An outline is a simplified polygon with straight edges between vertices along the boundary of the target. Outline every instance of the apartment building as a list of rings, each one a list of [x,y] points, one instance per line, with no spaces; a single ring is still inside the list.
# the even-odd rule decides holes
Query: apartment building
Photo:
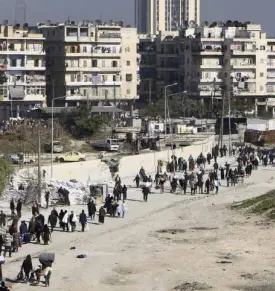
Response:
[[[138,37],[136,28],[127,27],[123,27],[122,23],[84,22],[76,23],[72,21],[68,21],[63,24],[54,23],[40,24],[38,25],[46,38],[45,47],[47,54],[47,74],[48,78],[47,93],[50,102],[52,97],[64,97],[64,99],[56,100],[56,104],[65,104],[69,106],[74,106],[84,102],[96,105],[110,103],[114,105],[121,103],[131,103],[138,98],[137,93],[137,87],[139,80],[139,72],[137,46]]]
[[[33,108],[41,107],[46,104],[46,91],[45,68],[45,53],[43,49],[43,45],[44,39],[43,35],[38,32],[36,28],[30,27],[25,23],[22,27],[18,24],[14,26],[9,25],[6,23],[0,26],[0,69],[6,80],[3,84],[0,84],[0,115],[2,119],[6,119],[10,117],[21,117],[25,116],[27,111]]]
[[[155,34],[161,31],[177,31],[179,28],[184,26],[191,21],[196,24],[200,24],[200,0],[135,0],[135,24],[140,34]]]
[[[205,111],[212,110],[213,102],[221,100],[222,98],[244,101],[248,108],[253,109],[255,115],[264,115],[268,113],[273,116],[275,112],[275,70],[275,38],[269,38],[259,24],[241,23],[214,23],[210,25],[206,23],[201,27],[190,27],[185,30],[179,31],[178,35],[159,35],[154,39],[156,66],[156,92],[158,97],[163,96],[163,86],[176,82],[178,83],[177,91],[181,91],[185,90],[190,97],[200,99]],[[145,62],[148,58],[144,52],[141,56],[141,62]],[[141,88],[140,96],[144,95]],[[142,74],[141,84],[144,82]]]

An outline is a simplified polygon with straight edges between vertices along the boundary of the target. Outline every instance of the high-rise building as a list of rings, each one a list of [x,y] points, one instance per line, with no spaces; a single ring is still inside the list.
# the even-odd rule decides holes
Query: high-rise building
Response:
[[[200,0],[135,0],[135,23],[139,33],[148,34],[155,34],[159,31],[177,31],[179,27],[183,26],[185,22],[195,21],[195,23],[200,24]]]

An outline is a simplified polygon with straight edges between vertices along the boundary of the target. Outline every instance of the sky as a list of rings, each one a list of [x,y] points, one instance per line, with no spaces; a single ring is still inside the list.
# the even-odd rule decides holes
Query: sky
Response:
[[[0,0],[0,24],[4,19],[8,19],[9,23],[13,24],[16,14],[21,23],[24,18],[21,8],[24,1],[28,2],[27,22],[31,25],[48,20],[63,22],[69,18],[72,20],[93,20],[97,19],[108,20],[123,20],[125,24],[134,25],[134,0],[4,0]],[[274,17],[275,7],[275,0],[201,0],[201,20],[214,21],[224,21],[229,20],[249,21],[262,24],[263,29],[271,36],[275,36],[275,21]],[[20,9],[14,9],[16,6]],[[15,10],[19,11],[15,14]]]

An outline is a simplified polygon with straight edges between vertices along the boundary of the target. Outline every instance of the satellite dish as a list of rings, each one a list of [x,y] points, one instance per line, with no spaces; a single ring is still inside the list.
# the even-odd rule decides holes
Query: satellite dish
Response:
[[[203,27],[208,27],[209,25],[208,21],[203,21],[201,25]]]

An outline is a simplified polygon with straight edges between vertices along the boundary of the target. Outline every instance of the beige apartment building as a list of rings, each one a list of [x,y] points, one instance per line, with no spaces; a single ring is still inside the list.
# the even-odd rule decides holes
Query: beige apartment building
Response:
[[[200,99],[205,111],[212,110],[213,102],[221,100],[222,96],[227,99],[242,100],[247,104],[247,108],[256,115],[264,115],[268,112],[271,117],[275,112],[275,90],[275,38],[270,38],[262,30],[261,25],[248,23],[240,24],[236,27],[233,23],[228,26],[220,23],[212,25],[205,24],[203,27],[190,27],[184,31],[179,31],[178,35],[174,35],[166,36],[161,34],[154,39],[156,66],[156,93],[158,97],[162,96],[164,86],[175,82],[179,84],[177,90],[181,91],[185,90],[190,97]],[[148,59],[148,55],[152,58],[152,53],[148,54],[145,52],[141,55],[141,84],[144,83],[143,76],[144,60]],[[140,95],[144,95],[141,90]]]
[[[200,24],[200,0],[135,0],[135,24],[140,34],[155,34],[161,31],[177,31],[180,27],[184,27],[188,23],[192,21],[195,24]]]
[[[68,21],[63,24],[54,23],[38,24],[46,39],[45,46],[47,53],[47,68],[48,82],[47,93],[50,101],[52,97],[64,97],[64,99],[56,100],[56,104],[65,104],[69,106],[75,106],[83,102],[96,105],[110,103],[115,106],[121,103],[128,103],[132,104],[134,100],[138,98],[137,93],[137,87],[139,80],[139,66],[137,48],[138,37],[136,28],[124,27],[119,23],[84,22],[76,23],[72,21]]]
[[[44,106],[46,103],[46,90],[45,67],[45,52],[43,48],[44,38],[42,34],[38,32],[36,28],[30,27],[26,24],[22,26],[18,24],[14,26],[9,25],[6,23],[0,26],[0,69],[2,73],[6,78],[6,82],[0,85],[0,115],[2,119],[22,117],[26,115],[27,111],[35,108]]]

